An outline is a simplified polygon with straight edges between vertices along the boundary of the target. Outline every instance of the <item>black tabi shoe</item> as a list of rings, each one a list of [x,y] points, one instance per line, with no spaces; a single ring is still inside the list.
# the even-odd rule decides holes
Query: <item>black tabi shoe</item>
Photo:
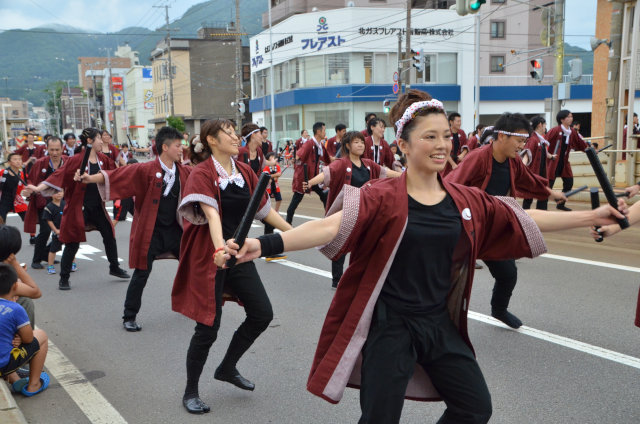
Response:
[[[199,398],[200,397],[194,396],[196,397],[183,398],[183,404],[187,411],[192,414],[201,414],[206,413],[210,411],[210,407]]]
[[[491,316],[501,321],[510,327],[516,329],[522,326],[522,321],[517,317],[508,311],[506,310],[492,310]]]
[[[60,261],[58,260],[54,260],[54,264],[60,264]]]
[[[566,207],[564,203],[559,203],[561,204],[557,204],[556,208],[559,210],[565,211],[569,212],[573,210],[567,207]]]
[[[36,240],[36,236],[30,236],[30,237],[29,241],[30,245],[35,245]]]
[[[130,278],[129,274],[123,269],[119,267],[117,268],[110,268],[110,270],[109,274],[116,277],[121,278],[126,278],[126,279]]]
[[[129,332],[136,332],[141,331],[142,327],[134,320],[130,320],[128,321],[124,321],[123,324],[124,329]]]
[[[59,281],[59,290],[70,290],[71,288],[69,284],[69,280],[65,278],[61,278]]]
[[[31,268],[34,269],[44,269],[44,267],[41,263],[37,262],[34,262],[31,264]]]
[[[228,382],[232,384],[241,389],[246,390],[253,391],[255,387],[254,383],[253,383],[242,376],[240,374],[236,369],[230,372],[221,370],[223,369],[219,367],[214,374],[214,378],[218,380]]]
[[[332,281],[332,287],[333,289],[337,289],[339,281]]]

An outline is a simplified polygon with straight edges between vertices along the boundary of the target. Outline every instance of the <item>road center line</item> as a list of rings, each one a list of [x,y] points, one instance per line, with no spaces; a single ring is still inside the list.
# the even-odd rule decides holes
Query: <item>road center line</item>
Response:
[[[545,341],[572,349],[608,360],[635,368],[640,370],[640,358],[634,357],[583,342],[526,326],[522,326],[518,330],[514,330],[497,320],[487,315],[471,311],[467,314],[470,319],[510,330],[514,332],[530,336]],[[326,271],[312,267],[287,260],[276,260],[271,262],[332,279],[331,272]]]
[[[109,402],[86,378],[70,361],[54,343],[49,338],[49,348],[46,360],[46,367],[50,373],[60,384],[90,421],[95,424],[127,424],[127,422],[113,406]]]

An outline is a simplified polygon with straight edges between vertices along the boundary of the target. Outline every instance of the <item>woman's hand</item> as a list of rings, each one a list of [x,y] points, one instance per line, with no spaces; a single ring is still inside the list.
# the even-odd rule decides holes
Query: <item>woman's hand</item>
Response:
[[[591,235],[595,240],[599,240],[601,238],[607,238],[612,236],[621,231],[621,227],[616,224],[608,225],[600,227],[596,230],[596,227],[592,227],[590,231]]]
[[[566,202],[568,200],[565,194],[562,192],[555,190],[551,190],[551,192],[550,197],[558,203],[562,202]]]
[[[230,255],[226,252],[227,248],[225,247],[224,249],[220,250],[216,253],[214,257],[214,261],[215,265],[219,268],[224,268],[226,262],[230,257]]]
[[[232,256],[236,257],[238,263],[248,262],[261,256],[261,246],[259,240],[252,238],[247,238],[241,250],[236,242],[232,239],[227,240],[226,245],[227,252]]]
[[[604,205],[592,211],[594,214],[594,220],[593,224],[597,226],[608,226],[609,224],[613,224],[617,225],[617,219],[621,219],[625,218],[628,213],[628,207],[623,199],[618,199],[618,210],[609,205]]]

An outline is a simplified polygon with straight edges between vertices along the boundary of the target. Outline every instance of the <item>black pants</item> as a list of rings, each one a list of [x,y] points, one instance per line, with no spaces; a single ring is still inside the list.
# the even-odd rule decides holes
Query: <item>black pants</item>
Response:
[[[197,323],[188,349],[186,362],[187,374],[187,384],[185,395],[198,395],[198,381],[212,345],[216,340],[221,319],[223,290],[225,286],[237,296],[244,306],[247,317],[235,332],[221,365],[222,369],[234,370],[238,361],[254,342],[260,334],[266,330],[273,317],[272,306],[253,262],[248,262],[237,265],[232,268],[218,271],[216,275],[215,287],[216,307],[216,314],[212,327],[201,323]]]
[[[514,289],[517,281],[517,268],[514,260],[505,260],[503,261],[484,261],[488,267],[491,274],[495,280],[491,302],[492,310],[503,311],[507,309]]]
[[[140,311],[143,292],[152,269],[153,262],[159,255],[170,252],[177,258],[179,258],[180,248],[180,240],[182,231],[176,223],[175,227],[154,229],[147,255],[147,269],[135,269],[131,278],[125,298],[123,320],[126,321],[135,320],[138,313]]]
[[[102,237],[106,255],[111,269],[115,269],[119,267],[116,241],[114,237],[112,225],[104,211],[102,205],[89,205],[84,207],[84,220],[85,225],[95,225]],[[76,242],[65,243],[61,261],[61,270],[60,275],[62,279],[68,280],[70,274],[73,261],[79,248],[80,243]]]
[[[5,224],[6,222],[7,214],[12,211],[14,211],[14,208],[13,203],[9,204],[4,203],[0,203],[0,217]],[[26,212],[19,212],[18,214],[24,223]]]
[[[43,209],[37,211],[38,212],[39,232],[35,240],[34,253],[32,262],[37,263],[48,260],[48,255],[49,251],[47,248],[47,242],[49,238],[51,233],[51,229],[48,224],[47,221],[42,218],[43,214]]]
[[[289,205],[287,211],[286,221],[290,224],[292,223],[293,217],[297,208],[299,204],[302,200],[304,196],[304,193],[293,192],[293,196]],[[319,195],[320,199],[326,208],[327,193],[320,188],[320,187],[316,185],[312,187],[311,186],[311,190],[315,192]]]
[[[548,208],[548,200],[546,199],[544,200],[537,200],[536,205],[536,209],[541,210],[547,210]],[[523,202],[523,209],[530,209],[533,202],[533,199],[524,199]]]
[[[345,254],[334,261],[332,261],[332,281],[334,285],[338,283],[340,280],[343,274],[343,269],[346,256]]]
[[[425,370],[447,407],[438,423],[487,423],[492,413],[491,398],[481,370],[470,349],[462,339],[446,311],[433,316],[402,316],[378,300],[370,330],[362,352],[363,356],[360,399],[362,414],[359,424],[392,424],[400,421],[406,389],[417,362]]]
[[[574,180],[573,177],[561,177],[563,185],[562,190],[564,192],[566,192],[570,191],[573,187]],[[549,187],[553,189],[554,184],[557,178],[557,177],[552,179],[549,183]]]

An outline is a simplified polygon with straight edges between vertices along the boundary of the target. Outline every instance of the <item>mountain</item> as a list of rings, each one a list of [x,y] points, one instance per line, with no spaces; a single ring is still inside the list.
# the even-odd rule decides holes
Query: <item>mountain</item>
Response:
[[[28,100],[37,106],[42,105],[49,95],[44,91],[53,81],[68,80],[71,86],[78,86],[77,58],[83,56],[92,56],[103,57],[107,56],[106,48],[111,48],[113,53],[119,44],[129,43],[132,48],[140,53],[141,64],[149,64],[149,54],[166,33],[159,28],[128,27],[114,33],[96,33],[66,25],[49,24],[27,30],[11,30],[0,33],[0,96]],[[192,6],[178,19],[170,23],[170,28],[180,28],[172,33],[172,37],[197,38],[197,29],[204,25],[215,26],[225,26],[230,22],[235,20],[235,3],[231,0],[211,0]],[[262,30],[261,21],[262,13],[268,9],[265,0],[241,0],[240,20],[242,30],[252,36]],[[243,38],[243,43],[248,44],[248,36]]]
[[[583,62],[582,67],[583,75],[593,75],[593,52],[579,47],[570,45],[565,43],[564,73],[568,75],[569,67],[569,61],[577,57],[581,58]]]

